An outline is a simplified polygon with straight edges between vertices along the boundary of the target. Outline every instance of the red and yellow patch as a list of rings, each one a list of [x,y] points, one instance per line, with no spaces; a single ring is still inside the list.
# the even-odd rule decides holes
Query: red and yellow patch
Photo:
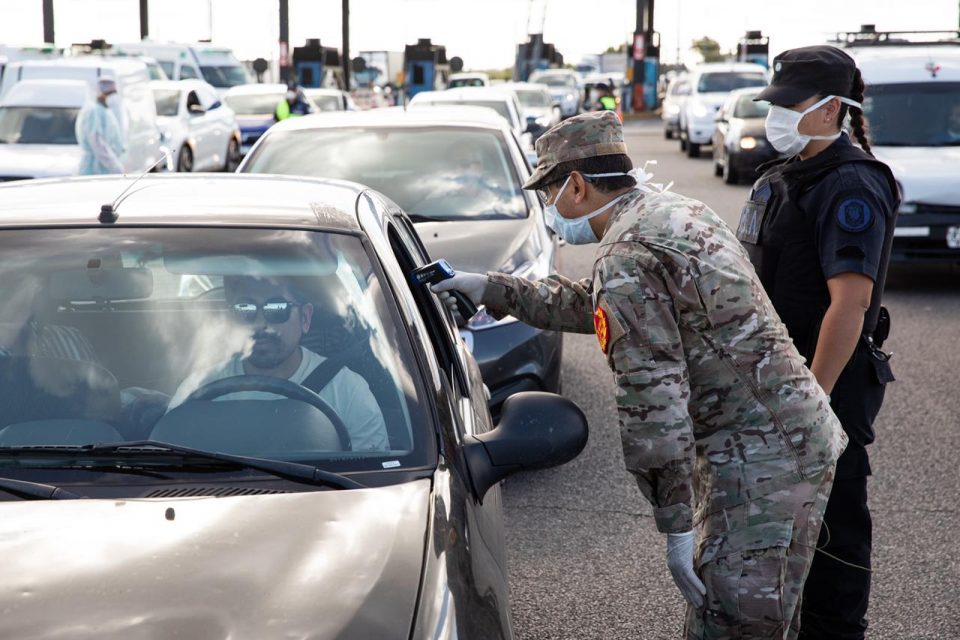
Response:
[[[595,331],[602,351],[606,354],[609,346],[609,325],[606,311],[602,307],[597,306],[594,313],[594,321]]]

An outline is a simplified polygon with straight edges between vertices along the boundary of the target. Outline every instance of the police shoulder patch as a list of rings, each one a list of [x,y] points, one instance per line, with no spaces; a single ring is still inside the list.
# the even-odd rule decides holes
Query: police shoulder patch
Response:
[[[836,212],[837,221],[840,227],[847,232],[856,233],[864,231],[870,227],[873,221],[873,213],[869,205],[863,200],[859,198],[847,198],[840,203]]]

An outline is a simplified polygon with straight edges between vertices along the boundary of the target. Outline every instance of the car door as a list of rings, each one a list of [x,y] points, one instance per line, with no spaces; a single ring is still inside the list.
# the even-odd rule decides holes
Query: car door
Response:
[[[195,85],[192,84],[186,92],[186,100],[190,138],[193,142],[194,166],[194,171],[207,171],[211,166],[211,128],[207,108],[209,104],[205,105]],[[198,106],[203,111],[191,110]]]
[[[225,165],[225,157],[229,139],[233,132],[233,118],[230,112],[224,108],[220,98],[212,86],[204,84],[197,87],[197,92],[206,110],[204,117],[207,132],[206,151],[210,162],[208,170],[219,170]]]

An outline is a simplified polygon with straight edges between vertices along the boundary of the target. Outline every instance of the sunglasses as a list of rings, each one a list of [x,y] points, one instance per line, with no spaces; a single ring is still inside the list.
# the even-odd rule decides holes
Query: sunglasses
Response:
[[[243,323],[252,324],[256,321],[258,314],[262,311],[264,319],[267,323],[276,325],[285,323],[290,319],[293,309],[302,305],[280,298],[268,300],[261,304],[250,301],[234,303],[230,308],[235,317]]]

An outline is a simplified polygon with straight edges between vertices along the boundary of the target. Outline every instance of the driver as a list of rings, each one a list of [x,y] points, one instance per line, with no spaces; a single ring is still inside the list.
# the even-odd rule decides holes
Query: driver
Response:
[[[191,376],[180,385],[169,404],[168,411],[180,405],[195,390],[212,381],[239,375],[258,375],[284,378],[301,385],[326,358],[300,346],[301,338],[309,331],[314,309],[290,284],[279,279],[244,276],[224,276],[225,300],[236,322],[248,327],[252,334],[252,345],[199,377]],[[317,393],[343,420],[350,433],[353,451],[388,450],[389,444],[384,419],[378,405],[365,380],[358,374],[344,367]],[[224,395],[217,399],[272,399],[282,397],[266,392],[250,391]]]

